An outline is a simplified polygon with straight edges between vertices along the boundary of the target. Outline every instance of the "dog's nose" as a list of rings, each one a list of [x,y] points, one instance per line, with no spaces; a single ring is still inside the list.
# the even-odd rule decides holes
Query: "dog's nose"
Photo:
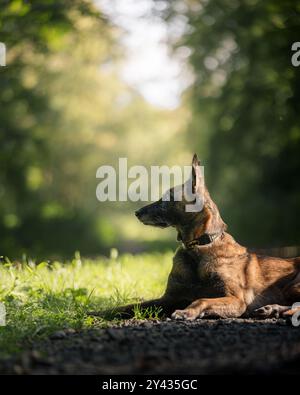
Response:
[[[136,217],[140,219],[147,211],[146,209],[145,211],[145,207],[144,207],[140,208],[141,209],[135,211],[135,213]]]

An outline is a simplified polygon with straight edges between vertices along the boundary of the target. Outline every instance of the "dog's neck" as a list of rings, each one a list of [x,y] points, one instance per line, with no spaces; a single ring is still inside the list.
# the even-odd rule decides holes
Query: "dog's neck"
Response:
[[[225,231],[227,227],[221,217],[216,205],[210,200],[209,204],[206,204],[203,210],[196,215],[187,223],[182,226],[177,228],[178,234],[177,240],[182,241],[185,247],[189,249],[195,246],[204,246],[208,245],[213,244],[215,240],[221,238]]]
[[[224,232],[222,231],[223,232],[214,233],[208,234],[210,233],[205,233],[199,237],[190,241],[183,242],[184,246],[188,249],[192,249],[197,246],[206,246],[211,244],[216,240],[224,237]]]
[[[206,236],[202,235],[199,239],[188,242],[183,242],[183,246],[190,254],[196,258],[202,257],[207,254],[213,254],[217,260],[225,256],[231,257],[234,256],[239,256],[243,255],[248,254],[248,250],[235,241],[235,239],[227,232],[223,231],[223,232],[212,235]]]

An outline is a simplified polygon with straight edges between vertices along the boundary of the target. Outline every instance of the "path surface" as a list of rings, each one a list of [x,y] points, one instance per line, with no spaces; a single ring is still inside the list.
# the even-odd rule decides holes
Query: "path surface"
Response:
[[[169,321],[153,322],[125,322],[122,326],[78,332],[69,331],[58,332],[45,342],[36,345],[29,351],[25,352],[17,358],[3,362],[0,368],[0,373],[35,374],[112,374],[151,373],[182,374],[225,373],[300,373],[300,327],[296,328],[291,326],[282,320],[269,320],[261,321],[236,319],[234,320],[198,320],[194,322],[173,322]]]

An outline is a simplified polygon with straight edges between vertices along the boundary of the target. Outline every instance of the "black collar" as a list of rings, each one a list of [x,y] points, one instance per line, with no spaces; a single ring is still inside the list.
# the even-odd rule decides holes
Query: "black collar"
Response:
[[[218,233],[210,234],[206,233],[201,236],[198,238],[188,242],[184,243],[186,248],[189,249],[193,248],[193,247],[198,245],[203,246],[201,245],[206,245],[210,244],[220,236],[224,233],[222,232],[223,233]]]

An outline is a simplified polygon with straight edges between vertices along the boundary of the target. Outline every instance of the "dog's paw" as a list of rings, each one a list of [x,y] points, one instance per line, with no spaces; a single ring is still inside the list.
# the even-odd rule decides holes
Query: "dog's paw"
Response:
[[[278,318],[283,315],[283,313],[289,309],[288,307],[279,305],[277,304],[273,304],[275,305],[267,305],[257,309],[254,311],[254,315],[255,317],[264,318]]]
[[[203,313],[199,315],[197,311],[194,309],[185,309],[183,310],[176,310],[172,315],[172,319],[179,320],[183,320],[192,321],[199,317],[201,318],[204,314],[205,313]]]

